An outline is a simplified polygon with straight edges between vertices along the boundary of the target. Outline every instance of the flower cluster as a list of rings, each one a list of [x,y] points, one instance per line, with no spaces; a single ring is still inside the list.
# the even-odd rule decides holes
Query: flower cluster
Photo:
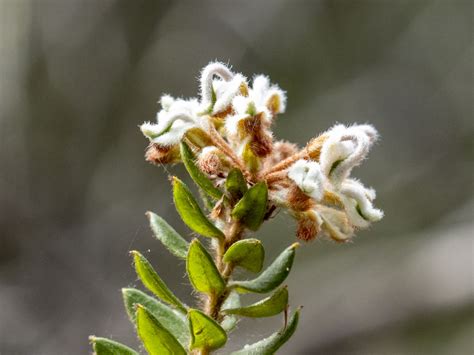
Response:
[[[268,77],[260,75],[254,77],[251,84],[242,74],[232,72],[226,65],[216,62],[206,66],[201,73],[200,84],[200,97],[184,100],[165,95],[160,100],[162,109],[157,113],[157,123],[144,123],[141,127],[142,132],[151,141],[146,153],[146,160],[156,164],[175,163],[180,161],[179,143],[184,140],[193,150],[197,157],[197,164],[202,172],[208,176],[219,189],[224,183],[229,171],[234,168],[240,169],[249,186],[265,180],[269,190],[268,217],[276,207],[285,208],[297,221],[297,238],[310,241],[319,235],[326,235],[337,241],[348,241],[356,228],[364,228],[383,217],[383,212],[373,206],[375,191],[351,177],[351,171],[364,160],[378,136],[376,131],[371,125],[356,125],[352,126],[336,125],[308,143],[305,148],[299,149],[296,145],[283,141],[274,141],[271,128],[278,115],[284,112],[286,107],[286,94],[276,85],[271,83]]]

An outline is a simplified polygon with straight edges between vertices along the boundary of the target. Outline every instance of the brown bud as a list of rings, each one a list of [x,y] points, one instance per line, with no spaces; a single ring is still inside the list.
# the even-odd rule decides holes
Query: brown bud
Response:
[[[153,164],[157,165],[175,163],[180,161],[180,157],[179,148],[176,146],[171,146],[167,147],[152,143],[147,148],[145,155],[145,160]]]
[[[222,170],[222,166],[221,161],[219,157],[217,148],[209,147],[205,147],[200,155],[197,162],[200,169],[204,172],[209,175],[216,175]]]

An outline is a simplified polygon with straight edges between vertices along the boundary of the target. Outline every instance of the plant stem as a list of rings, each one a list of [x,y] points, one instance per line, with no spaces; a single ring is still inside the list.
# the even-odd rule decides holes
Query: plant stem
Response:
[[[222,259],[227,249],[234,243],[242,238],[245,230],[240,223],[236,221],[232,221],[226,229],[226,238],[220,241],[216,249],[215,258],[215,262],[227,286],[230,277],[234,269],[233,265],[224,263]],[[209,295],[206,303],[205,312],[211,317],[217,321],[220,321],[220,312],[222,305],[229,293],[226,286],[226,290],[220,295]]]

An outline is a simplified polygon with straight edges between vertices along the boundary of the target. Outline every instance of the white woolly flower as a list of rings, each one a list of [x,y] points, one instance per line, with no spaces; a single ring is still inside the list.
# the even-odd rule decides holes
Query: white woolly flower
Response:
[[[202,71],[200,80],[202,105],[204,110],[209,110],[209,113],[214,114],[223,111],[228,107],[229,107],[234,97],[240,94],[241,86],[246,84],[246,78],[241,74],[235,74],[225,65],[219,62],[214,62],[207,65]],[[220,79],[215,79],[216,75]]]
[[[271,85],[268,77],[263,75],[257,75],[253,80],[252,88],[250,91],[249,95],[255,103],[255,105],[263,111],[269,112],[268,119],[271,119],[274,114],[278,114],[284,112],[286,108],[286,95],[284,91],[280,89],[277,85]]]
[[[370,148],[377,138],[377,132],[371,125],[361,125],[346,127],[343,125],[337,125],[326,133],[329,137],[324,143],[321,150],[320,161],[321,167],[323,172],[335,187],[339,187],[344,180],[349,176],[352,169],[360,164],[367,155]]]
[[[260,115],[260,118],[267,126],[271,124],[272,119],[275,114],[282,113],[285,111],[286,105],[286,94],[276,85],[271,86],[269,78],[263,75],[259,75],[254,78],[252,86],[248,93],[248,96],[239,95],[234,97],[232,101],[232,106],[234,110],[235,114],[226,118],[226,130],[231,135],[237,134],[239,122],[251,116]]]
[[[164,95],[160,100],[163,108],[157,115],[157,123],[146,122],[140,126],[142,133],[154,143],[164,146],[171,146],[179,143],[187,131],[193,128],[202,126],[198,114],[200,107],[198,101],[195,99],[188,100],[174,99],[168,95]]]
[[[373,201],[375,198],[375,192],[373,189],[364,187],[360,182],[356,180],[349,179],[344,181],[341,187],[339,195],[344,205],[348,218],[353,225],[360,228],[365,228],[369,226],[371,222],[376,222],[383,218],[384,212],[373,207]]]
[[[320,166],[317,162],[304,160],[302,159],[294,163],[288,170],[288,176],[303,192],[317,201],[320,201],[323,197],[324,192],[323,185],[323,175],[321,171]]]

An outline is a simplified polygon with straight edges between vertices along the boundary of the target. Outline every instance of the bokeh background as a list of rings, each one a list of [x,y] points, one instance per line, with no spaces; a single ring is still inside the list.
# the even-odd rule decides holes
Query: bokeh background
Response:
[[[163,250],[151,236],[144,213],[149,209],[166,218],[182,235],[191,235],[172,207],[168,174],[185,175],[181,167],[156,168],[143,161],[145,142],[137,127],[142,121],[154,119],[161,93],[187,97],[196,95],[198,71],[212,59],[224,60],[246,75],[265,73],[288,92],[288,112],[278,118],[275,135],[302,144],[335,123],[370,122],[378,128],[383,138],[355,175],[378,190],[377,204],[387,216],[368,231],[361,231],[353,243],[341,246],[328,241],[316,241],[300,248],[289,282],[292,306],[304,305],[301,323],[295,336],[280,352],[286,354],[473,354],[473,168],[473,2],[468,0],[307,0],[225,1],[63,0],[0,0],[0,355],[85,354],[90,351],[87,335],[107,336],[135,347],[138,343],[123,309],[120,288],[138,284],[127,252],[134,248],[146,253],[176,294],[191,302],[183,264]],[[267,262],[294,240],[294,223],[282,213],[257,234],[268,249]],[[281,326],[282,319],[244,320],[230,339],[228,350],[259,339]]]

